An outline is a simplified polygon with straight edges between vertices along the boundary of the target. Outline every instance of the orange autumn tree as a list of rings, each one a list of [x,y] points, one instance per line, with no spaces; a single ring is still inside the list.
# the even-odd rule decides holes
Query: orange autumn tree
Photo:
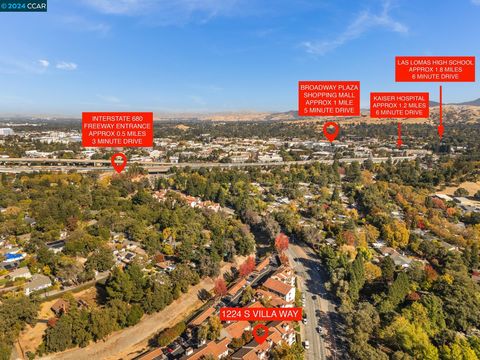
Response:
[[[289,243],[289,238],[283,233],[279,233],[275,239],[275,247],[278,253],[280,254],[284,251],[288,249]]]
[[[227,293],[227,286],[225,281],[223,278],[219,278],[215,281],[214,292],[217,297],[221,297],[226,295]]]
[[[247,258],[247,259],[244,263],[240,265],[239,269],[239,273],[240,277],[245,277],[252,273],[255,268],[255,260],[253,256],[251,256]]]

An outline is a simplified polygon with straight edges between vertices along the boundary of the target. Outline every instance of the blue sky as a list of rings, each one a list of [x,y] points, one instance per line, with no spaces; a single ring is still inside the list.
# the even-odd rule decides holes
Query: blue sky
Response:
[[[438,99],[438,84],[394,83],[394,56],[399,55],[479,55],[480,19],[480,0],[142,0],[49,0],[48,13],[0,13],[0,32],[2,36],[0,51],[0,113],[29,114],[63,114],[80,116],[81,111],[121,111],[200,112],[254,110],[267,111],[281,111],[297,109],[297,81],[302,80],[361,80],[362,106],[368,106],[369,91],[431,91],[431,99]],[[479,83],[444,83],[444,102],[471,100],[480,97]]]

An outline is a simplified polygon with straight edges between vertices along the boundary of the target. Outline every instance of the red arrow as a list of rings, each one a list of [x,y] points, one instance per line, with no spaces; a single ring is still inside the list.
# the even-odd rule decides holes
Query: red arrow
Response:
[[[439,117],[440,123],[438,127],[438,133],[441,140],[442,138],[444,133],[443,118],[442,98],[442,87],[440,84],[439,92],[440,90],[439,100],[440,104],[439,105]]]
[[[398,133],[397,146],[399,149],[402,145],[402,137],[401,124],[402,123],[398,122],[397,133]]]

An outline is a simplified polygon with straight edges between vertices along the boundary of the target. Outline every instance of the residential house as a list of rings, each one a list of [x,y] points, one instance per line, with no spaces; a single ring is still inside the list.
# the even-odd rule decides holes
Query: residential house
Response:
[[[70,303],[63,299],[60,299],[54,303],[51,308],[51,309],[55,314],[58,317],[63,314],[67,313],[70,307]]]
[[[215,307],[212,306],[208,308],[195,317],[190,323],[191,326],[199,326],[213,314],[214,314],[216,310]]]
[[[255,270],[259,272],[266,268],[266,267],[270,265],[270,257],[266,257],[266,258],[261,261],[261,262],[257,264]]]
[[[211,341],[206,344],[199,349],[191,355],[186,355],[182,358],[192,360],[199,360],[206,356],[210,355],[217,359],[221,359],[227,356],[229,351],[228,345],[229,345],[231,341],[229,338],[225,338],[219,341]]]
[[[49,277],[41,274],[37,274],[33,275],[29,283],[26,285],[25,290],[25,295],[29,295],[33,292],[38,291],[49,288],[49,287],[53,285]]]
[[[234,285],[229,289],[228,290],[228,295],[233,296],[234,296],[241,290],[245,287],[246,287],[247,283],[246,279],[241,279]]]
[[[49,243],[46,244],[49,250],[53,251],[56,254],[63,251],[63,250],[65,246],[65,241],[63,240],[60,240],[56,241]]]
[[[263,286],[273,293],[278,295],[282,297],[286,302],[294,302],[295,296],[295,287],[291,285],[284,283],[281,281],[272,278],[268,278],[263,284]]]
[[[15,280],[19,278],[29,279],[33,276],[32,275],[29,270],[28,267],[23,267],[14,270],[8,274],[11,280]]]
[[[169,358],[163,353],[163,348],[158,348],[141,355],[137,358],[135,359],[140,360],[165,360]]]
[[[235,321],[225,326],[222,330],[222,335],[229,337],[231,339],[238,338],[242,337],[243,333],[247,331],[251,330],[251,326],[250,322],[246,321],[242,320],[244,321]]]
[[[280,281],[291,286],[295,286],[295,275],[291,267],[287,266],[283,266],[276,270],[275,273],[270,277],[273,279],[279,280]]]

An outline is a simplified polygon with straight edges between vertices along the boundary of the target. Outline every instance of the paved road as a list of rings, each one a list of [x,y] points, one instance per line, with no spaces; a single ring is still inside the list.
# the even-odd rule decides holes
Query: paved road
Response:
[[[19,158],[7,158],[5,159],[0,159],[0,173],[27,173],[53,171],[58,172],[66,172],[70,171],[85,172],[95,171],[100,172],[114,172],[110,164],[110,160],[67,159],[41,159]],[[290,161],[277,162],[241,163],[184,163],[172,164],[156,162],[133,162],[140,165],[151,174],[163,174],[169,172],[172,167],[181,168],[189,167],[193,169],[204,168],[232,168],[255,167],[273,167],[295,165],[303,165],[319,162],[317,163],[331,164],[334,160],[323,160]],[[369,158],[343,158],[338,161],[348,163],[356,161],[361,163]],[[393,162],[415,159],[415,156],[392,157]],[[374,163],[379,163],[387,161],[387,157],[370,158]]]
[[[301,325],[302,335],[303,341],[308,340],[310,344],[310,348],[306,352],[306,359],[311,360],[338,359],[342,358],[337,353],[334,330],[332,323],[331,317],[336,314],[335,305],[325,298],[326,292],[324,285],[327,276],[322,272],[318,270],[320,263],[318,258],[310,248],[299,246],[291,243],[288,252],[299,278],[299,286],[301,290],[306,296],[306,300],[304,310],[307,316],[307,325]],[[317,333],[316,329],[320,325],[322,329],[322,334]]]

